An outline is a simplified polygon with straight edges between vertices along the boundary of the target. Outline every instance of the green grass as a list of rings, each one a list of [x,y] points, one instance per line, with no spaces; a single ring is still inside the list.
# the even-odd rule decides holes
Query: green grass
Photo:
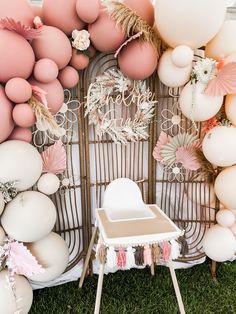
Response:
[[[178,309],[172,284],[168,269],[159,266],[156,270],[156,276],[152,278],[148,269],[142,270],[134,270],[110,274],[104,277],[104,284],[101,308],[101,314],[173,314],[178,313]],[[209,265],[207,263],[185,270],[178,270],[176,271],[183,299],[185,305],[186,313],[197,314],[236,314],[236,263],[222,264],[218,266],[218,285],[213,281],[209,269]],[[34,293],[34,302],[30,314],[92,314],[94,309],[97,280],[97,276],[86,278],[83,289],[79,290],[77,282],[53,288],[41,290]]]

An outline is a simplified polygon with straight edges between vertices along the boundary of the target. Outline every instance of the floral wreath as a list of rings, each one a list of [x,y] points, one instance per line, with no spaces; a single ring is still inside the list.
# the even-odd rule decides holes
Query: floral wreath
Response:
[[[136,142],[136,141],[149,139],[149,135],[147,131],[147,127],[151,123],[154,113],[156,101],[154,99],[154,95],[146,85],[145,81],[134,81],[127,78],[117,69],[111,69],[96,77],[93,83],[90,84],[87,96],[85,116],[89,116],[89,123],[95,125],[97,134],[100,138],[107,133],[115,143],[126,144],[130,141]],[[129,118],[125,120],[121,117],[117,119],[116,115],[117,109],[110,109],[114,107],[114,103],[117,108],[121,105],[128,107],[132,105],[136,105],[137,109],[133,119]],[[108,107],[108,112],[104,109]]]

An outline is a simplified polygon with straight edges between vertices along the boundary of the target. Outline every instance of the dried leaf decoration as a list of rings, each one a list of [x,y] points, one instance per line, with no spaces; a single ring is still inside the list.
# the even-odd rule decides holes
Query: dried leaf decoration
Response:
[[[64,172],[66,169],[67,160],[66,157],[66,153],[65,149],[61,140],[59,140],[53,145],[49,147],[44,151],[42,152],[41,156],[43,160],[43,172],[56,174],[60,174]]]
[[[15,32],[23,37],[27,40],[32,40],[40,36],[41,35],[41,31],[37,29],[34,29],[30,27],[23,25],[20,21],[16,22],[14,19],[10,18],[6,17],[8,18],[1,19],[0,22],[0,28]]]
[[[194,152],[197,159],[200,164],[201,168],[201,176],[205,179],[207,183],[212,183],[214,182],[217,175],[217,172],[213,165],[207,160],[202,151],[203,150],[197,149]]]

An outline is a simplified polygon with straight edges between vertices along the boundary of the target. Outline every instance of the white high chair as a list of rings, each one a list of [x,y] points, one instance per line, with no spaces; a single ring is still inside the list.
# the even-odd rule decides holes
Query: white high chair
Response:
[[[135,246],[151,245],[154,243],[162,243],[165,241],[174,241],[183,233],[164,213],[157,205],[147,205],[143,203],[141,192],[137,184],[129,179],[123,178],[113,181],[107,188],[104,195],[103,208],[96,209],[96,223],[85,261],[82,274],[80,280],[79,287],[82,287],[89,263],[94,243],[98,233],[103,242],[104,246],[107,248],[111,247],[124,248]],[[166,264],[169,268],[179,307],[180,313],[184,314],[185,312],[171,256]],[[97,289],[95,309],[94,313],[98,314],[100,310],[100,304],[102,292],[105,262],[101,260],[100,265],[99,276]],[[154,275],[154,263],[151,264],[151,274]]]

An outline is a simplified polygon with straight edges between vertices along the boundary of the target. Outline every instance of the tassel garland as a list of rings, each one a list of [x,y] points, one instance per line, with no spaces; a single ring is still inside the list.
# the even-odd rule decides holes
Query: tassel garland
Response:
[[[166,262],[168,262],[170,260],[171,252],[171,244],[170,246],[169,242],[165,241],[163,244],[162,251],[162,259]]]
[[[126,267],[127,269],[131,269],[131,268],[135,267],[135,250],[132,246],[128,246],[130,247],[127,247],[126,254]]]
[[[138,266],[143,266],[144,262],[144,247],[140,246],[138,246],[137,248],[136,246],[135,257],[135,264]]]
[[[124,248],[120,248],[118,249],[117,258],[117,266],[121,268],[125,268],[126,264],[126,254]]]
[[[144,265],[146,265],[151,266],[152,264],[152,252],[149,246],[150,245],[145,245],[144,248]]]
[[[158,244],[153,244],[152,247],[152,259],[154,264],[156,265],[160,262],[161,252],[160,248]]]
[[[108,250],[107,251],[107,267],[112,269],[116,267],[117,265],[117,258],[115,248],[113,246],[109,246]]]
[[[104,244],[103,243],[99,243],[97,246],[96,254],[96,258],[99,260],[100,264],[105,264],[106,262],[106,248]]]

